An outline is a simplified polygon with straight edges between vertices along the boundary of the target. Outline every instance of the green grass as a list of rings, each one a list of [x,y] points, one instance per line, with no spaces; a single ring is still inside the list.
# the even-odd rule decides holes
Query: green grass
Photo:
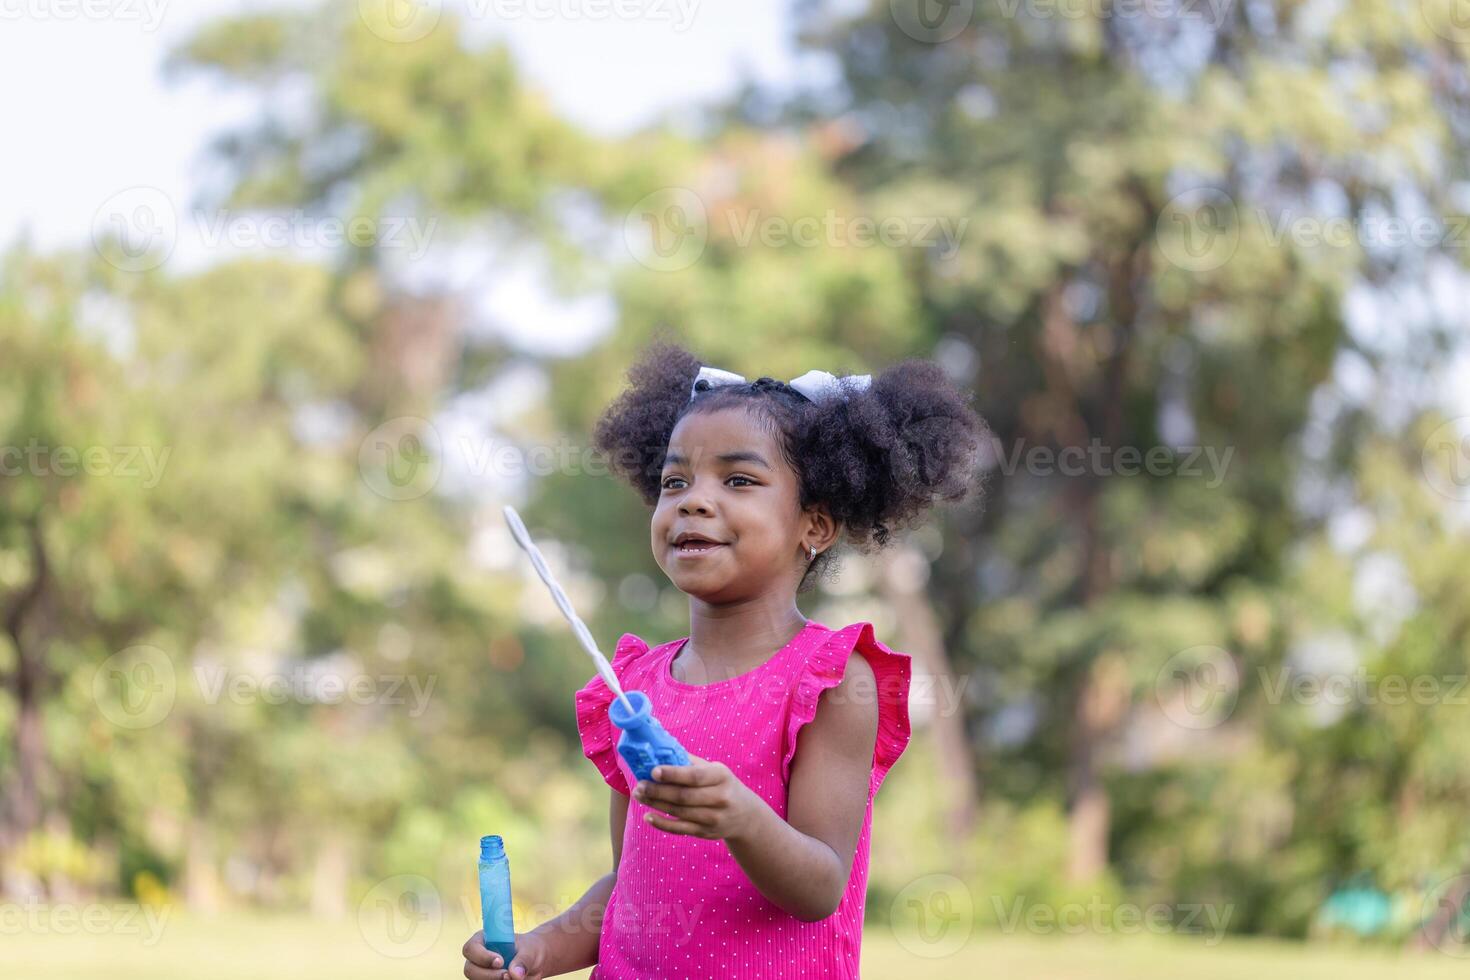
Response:
[[[279,916],[235,915],[211,920],[170,913],[149,923],[93,908],[91,922],[39,919],[13,906],[0,907],[0,974],[8,980],[304,980],[445,980],[461,976],[460,946],[471,930],[454,915],[440,925],[435,937],[433,920],[398,948],[380,937],[365,937],[354,921],[328,923]],[[864,938],[863,976],[918,980],[978,977],[1024,980],[1268,980],[1355,980],[1463,978],[1470,974],[1470,960],[1445,955],[1393,954],[1385,951],[1231,940],[1209,948],[1201,938],[1040,938],[977,932],[957,954],[936,959],[914,954],[892,936],[872,929]],[[388,956],[374,946],[411,955]]]

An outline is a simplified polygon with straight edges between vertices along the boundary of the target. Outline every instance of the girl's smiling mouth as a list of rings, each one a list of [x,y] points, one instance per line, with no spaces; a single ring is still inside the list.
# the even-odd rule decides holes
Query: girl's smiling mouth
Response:
[[[682,532],[675,537],[673,546],[676,554],[680,557],[697,557],[711,553],[722,547],[726,546],[725,543],[706,538],[698,533]]]
[[[675,546],[676,554],[682,558],[686,557],[691,558],[708,554],[726,545],[703,541],[689,541],[684,544]]]

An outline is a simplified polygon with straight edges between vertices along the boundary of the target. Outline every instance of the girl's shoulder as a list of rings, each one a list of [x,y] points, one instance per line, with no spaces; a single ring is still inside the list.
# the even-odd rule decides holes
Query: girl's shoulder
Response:
[[[615,749],[617,734],[610,720],[607,709],[615,695],[599,673],[595,674],[574,696],[575,712],[584,755],[595,764],[608,785],[625,795],[630,794],[627,782],[618,765]],[[610,664],[620,683],[626,688],[638,684],[637,675],[641,665],[649,661],[650,646],[636,634],[624,633],[617,642]]]
[[[616,644],[610,662],[614,673],[621,683],[647,660],[649,651],[658,647],[652,647],[638,635],[630,632],[622,634]],[[615,696],[600,674],[595,672],[592,677],[577,693],[576,701],[580,708],[585,700],[590,706],[598,702],[605,706]]]
[[[878,731],[873,762],[875,787],[900,756],[908,743],[911,732],[908,704],[912,672],[910,655],[891,648],[878,639],[873,624],[867,621],[859,621],[840,628],[823,627],[827,632],[813,647],[800,667],[793,692],[784,745],[782,768],[783,780],[788,778],[800,730],[814,719],[823,692],[842,683],[853,653],[858,653],[872,670],[873,679],[859,678],[850,687],[853,698],[877,701]]]

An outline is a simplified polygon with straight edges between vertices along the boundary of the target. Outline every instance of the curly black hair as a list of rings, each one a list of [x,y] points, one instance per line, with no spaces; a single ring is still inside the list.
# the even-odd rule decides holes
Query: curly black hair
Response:
[[[657,505],[666,450],[675,425],[687,414],[740,406],[771,431],[786,461],[798,475],[801,508],[824,503],[854,549],[866,554],[888,545],[894,530],[918,526],[929,507],[940,500],[981,502],[984,484],[977,460],[990,429],[971,407],[972,393],[959,389],[934,361],[908,359],[875,375],[865,390],[843,382],[843,395],[814,403],[786,383],[769,377],[699,391],[691,402],[689,393],[702,364],[699,357],[670,341],[649,343],[627,375],[630,384],[602,414],[594,430],[594,449],[605,458],[610,470],[630,483],[650,509]],[[797,591],[806,591],[836,566],[833,548],[813,560]]]

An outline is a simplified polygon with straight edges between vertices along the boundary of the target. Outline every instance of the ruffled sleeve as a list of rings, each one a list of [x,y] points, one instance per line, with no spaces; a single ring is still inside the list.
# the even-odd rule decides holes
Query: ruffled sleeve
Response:
[[[814,718],[822,692],[839,684],[843,679],[849,655],[856,648],[872,667],[875,678],[873,693],[878,701],[878,729],[872,764],[872,790],[876,790],[909,741],[911,731],[908,704],[911,675],[911,659],[908,654],[892,650],[877,640],[871,622],[859,622],[832,632],[823,644],[811,653],[797,677],[785,731],[782,770],[783,781],[788,781],[800,730]]]
[[[593,762],[609,786],[625,795],[631,795],[626,779],[619,765],[616,747],[618,732],[608,716],[608,707],[615,696],[600,674],[594,673],[592,679],[575,694],[576,715],[584,755]],[[626,688],[626,670],[635,659],[649,649],[646,643],[634,634],[626,633],[619,638],[611,663],[614,673]]]

